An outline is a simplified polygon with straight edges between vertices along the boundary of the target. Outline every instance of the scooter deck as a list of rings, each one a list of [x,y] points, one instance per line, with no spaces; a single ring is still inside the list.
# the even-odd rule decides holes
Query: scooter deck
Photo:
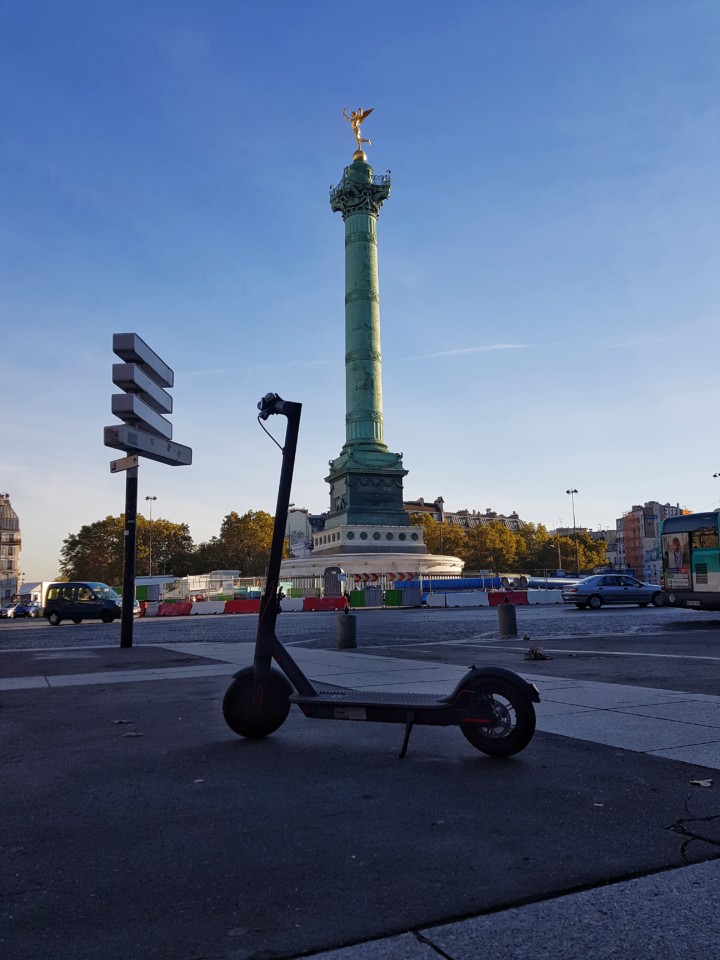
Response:
[[[446,710],[449,705],[447,698],[438,693],[404,693],[392,691],[367,691],[311,680],[318,696],[312,695],[292,694],[289,699],[291,703],[335,706],[340,705],[365,706],[394,706],[404,708],[432,709],[433,707]]]

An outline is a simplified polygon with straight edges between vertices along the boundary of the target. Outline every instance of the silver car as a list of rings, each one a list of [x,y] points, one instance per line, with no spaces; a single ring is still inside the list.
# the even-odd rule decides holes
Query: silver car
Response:
[[[14,618],[17,608],[21,605],[21,601],[8,601],[0,609],[0,617],[5,618]]]
[[[663,602],[660,586],[642,582],[630,576],[622,574],[602,574],[585,578],[562,590],[563,602],[575,604],[580,609],[588,607],[599,610],[604,604],[615,604],[619,603],[634,604],[644,607],[649,605],[662,606]]]

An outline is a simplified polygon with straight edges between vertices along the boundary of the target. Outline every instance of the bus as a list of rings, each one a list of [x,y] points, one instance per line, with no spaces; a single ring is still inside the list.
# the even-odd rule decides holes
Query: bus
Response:
[[[666,518],[661,525],[662,580],[663,594],[665,605],[706,610],[720,610],[720,538],[719,533],[720,511],[690,514]]]

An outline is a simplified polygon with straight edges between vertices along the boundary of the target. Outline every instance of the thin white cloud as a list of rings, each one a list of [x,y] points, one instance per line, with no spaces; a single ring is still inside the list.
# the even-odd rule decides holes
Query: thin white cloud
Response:
[[[328,359],[319,359],[315,360],[293,360],[288,362],[287,366],[292,367],[310,368],[336,365]]]
[[[243,368],[244,370],[259,371],[274,369],[327,367],[331,365],[331,361],[324,359],[310,359],[308,360],[291,360],[285,363],[268,363],[250,364]],[[219,368],[206,368],[182,371],[180,375],[183,379],[209,377],[217,378],[228,375],[237,376],[239,369]]]
[[[455,356],[502,350],[515,350],[528,348],[531,344],[511,344],[501,343],[499,344],[491,344],[455,349],[417,356],[409,357],[408,360],[417,360]]]
[[[218,377],[238,372],[225,368],[206,368],[204,369],[188,370],[182,371],[181,376],[183,378],[210,377]]]
[[[310,368],[324,367],[336,365],[336,363],[328,359],[316,359],[300,360],[295,359],[282,363],[270,363],[252,364],[248,369],[257,370],[299,368],[303,369]]]

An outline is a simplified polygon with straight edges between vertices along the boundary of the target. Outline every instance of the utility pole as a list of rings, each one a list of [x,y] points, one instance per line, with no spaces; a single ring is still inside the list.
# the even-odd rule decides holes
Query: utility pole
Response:
[[[578,493],[577,488],[571,488],[566,490],[566,493],[571,496],[573,520],[573,533],[575,542],[576,562],[576,569],[575,574],[579,577],[579,550],[575,514],[574,499],[574,495]]]
[[[152,578],[152,504],[157,500],[157,496],[146,496],[144,500],[149,501],[149,565],[148,576]]]

